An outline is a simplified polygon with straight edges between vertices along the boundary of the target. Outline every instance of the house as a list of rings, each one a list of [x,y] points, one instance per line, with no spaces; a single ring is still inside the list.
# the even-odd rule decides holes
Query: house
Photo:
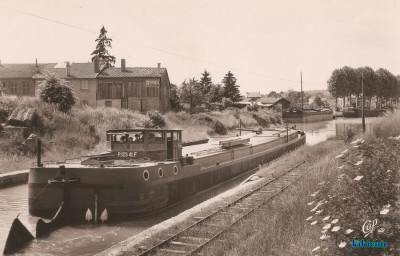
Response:
[[[260,92],[246,92],[245,100],[246,99],[248,99],[248,101],[252,102],[251,101],[255,102],[259,100],[261,97],[261,96]]]
[[[96,77],[98,82],[96,99],[97,101],[97,106],[105,106],[122,108],[126,108],[143,111],[155,109],[156,110],[165,111],[170,108],[169,92],[170,90],[170,82],[166,68],[162,68],[160,62],[156,68],[150,67],[138,67],[132,68],[126,67],[125,60],[121,59],[121,68],[112,67],[101,70]]]
[[[22,96],[33,96],[37,95],[39,86],[45,77],[46,73],[54,74],[57,77],[67,80],[79,99],[79,104],[93,106],[91,107],[102,106],[129,109],[143,111],[152,110],[167,111],[170,107],[169,98],[170,82],[166,68],[162,68],[159,62],[157,67],[126,67],[126,63],[125,59],[121,59],[121,68],[100,66],[99,61],[88,63],[71,63],[67,62],[63,63],[41,64],[4,64],[0,66],[0,82],[6,94]]]
[[[261,105],[261,106],[269,108],[273,107],[279,104],[282,106],[282,109],[288,109],[290,106],[290,101],[282,97],[283,98],[261,98],[257,101],[262,104]]]
[[[0,91],[2,91],[9,95],[30,96],[35,96],[36,92],[35,81],[33,77],[34,75],[39,74],[44,70],[50,68],[56,64],[38,64],[36,60],[35,64],[0,64]]]
[[[246,97],[241,101],[236,104],[244,106],[254,105],[257,105],[262,108],[271,108],[279,104],[282,106],[282,109],[286,109],[290,107],[290,101],[284,98],[261,98],[261,97],[256,100],[253,98]]]

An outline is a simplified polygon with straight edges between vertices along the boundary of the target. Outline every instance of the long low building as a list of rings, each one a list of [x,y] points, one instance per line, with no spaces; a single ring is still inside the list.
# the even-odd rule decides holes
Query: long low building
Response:
[[[126,63],[125,59],[121,59],[121,68],[103,66],[97,61],[90,63],[50,63],[40,64],[36,63],[28,64],[0,64],[0,89],[9,95],[26,96],[34,96],[38,94],[38,90],[45,77],[46,73],[51,73],[69,82],[79,100],[79,104],[86,105],[94,107],[101,106],[130,109],[142,111],[153,110],[167,111],[170,107],[170,102],[169,98],[170,84],[168,73],[166,68],[161,67],[160,63],[155,67],[126,67]]]

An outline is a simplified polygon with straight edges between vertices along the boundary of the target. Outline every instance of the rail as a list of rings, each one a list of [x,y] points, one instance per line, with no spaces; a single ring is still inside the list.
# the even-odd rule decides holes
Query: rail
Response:
[[[292,185],[302,176],[299,170],[293,171],[306,161],[303,161],[285,171],[277,177],[269,179],[260,186],[254,189],[237,199],[218,209],[207,216],[203,217],[195,217],[196,220],[192,225],[165,239],[150,248],[144,248],[144,251],[139,254],[140,256],[149,255],[169,255],[192,255],[201,251],[206,246],[210,244],[227,231],[234,225],[239,222],[264,205],[273,198]],[[206,227],[206,237],[190,236],[191,232],[200,233],[203,227]],[[229,220],[225,225],[221,225],[225,220]],[[227,216],[230,216],[231,222]],[[222,218],[217,218],[219,216]]]

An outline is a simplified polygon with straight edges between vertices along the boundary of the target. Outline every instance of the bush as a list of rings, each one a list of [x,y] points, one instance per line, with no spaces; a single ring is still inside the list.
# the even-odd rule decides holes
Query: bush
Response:
[[[354,138],[356,134],[356,133],[352,127],[346,127],[343,132],[340,136],[343,140],[346,143],[350,143]]]
[[[254,105],[248,105],[247,107],[247,111],[252,112],[257,112],[259,108],[259,105],[252,104]]]
[[[44,81],[40,86],[39,96],[41,100],[47,103],[53,104],[58,106],[58,109],[62,112],[68,112],[73,106],[76,102],[76,99],[74,95],[73,89],[69,86],[67,81],[57,78],[55,75],[47,74]]]
[[[227,130],[225,126],[219,121],[216,121],[214,125],[214,131],[218,134],[223,135],[227,134]]]
[[[267,118],[264,118],[256,114],[253,114],[252,117],[257,121],[260,126],[265,127],[269,127],[270,123],[268,116]]]
[[[166,122],[164,118],[160,112],[156,110],[152,110],[147,112],[147,116],[148,116],[150,120],[148,124],[146,124],[146,127],[151,128],[162,128],[166,126]]]

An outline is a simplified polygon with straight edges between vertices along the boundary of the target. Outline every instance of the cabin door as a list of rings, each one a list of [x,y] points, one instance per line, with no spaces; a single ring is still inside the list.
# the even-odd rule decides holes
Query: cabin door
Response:
[[[171,132],[167,132],[167,159],[174,159],[173,148],[173,133]]]

